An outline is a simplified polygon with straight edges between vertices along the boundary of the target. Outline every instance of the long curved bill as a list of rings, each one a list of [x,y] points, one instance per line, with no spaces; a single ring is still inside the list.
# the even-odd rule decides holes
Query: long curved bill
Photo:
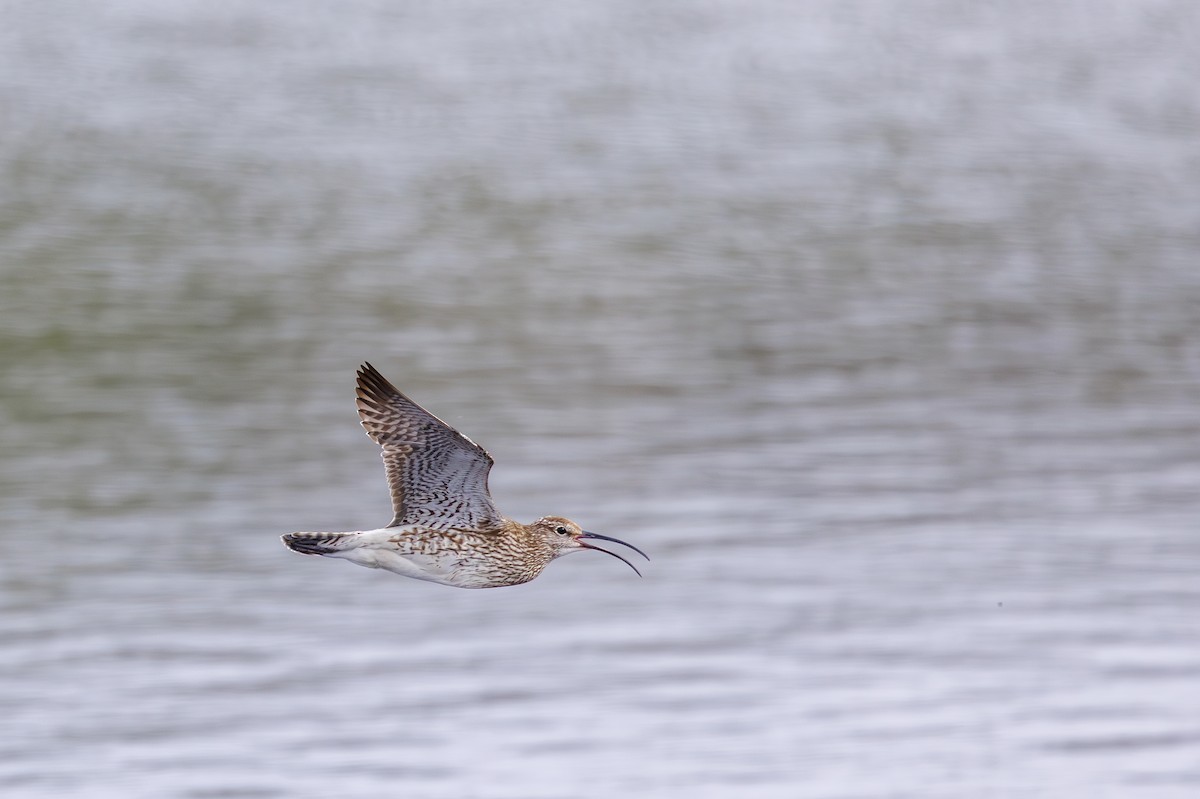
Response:
[[[643,552],[633,545],[619,539],[586,531],[583,531],[579,539],[595,539],[607,541],[623,545],[633,550],[644,557],[649,562],[649,557]],[[618,554],[580,541],[582,547],[602,552],[617,558],[624,562],[640,576],[640,572],[630,561]]]

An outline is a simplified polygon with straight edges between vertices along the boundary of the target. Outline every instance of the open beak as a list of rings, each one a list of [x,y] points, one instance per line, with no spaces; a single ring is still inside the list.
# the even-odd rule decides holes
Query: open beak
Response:
[[[583,531],[579,537],[581,539],[595,539],[613,542],[627,547],[633,550],[648,560],[650,559],[646,554],[636,547],[619,539],[586,531]],[[640,571],[633,564],[623,557],[615,553],[590,544],[585,543],[581,540],[580,545],[585,548],[599,551],[617,558],[623,561],[641,577]]]

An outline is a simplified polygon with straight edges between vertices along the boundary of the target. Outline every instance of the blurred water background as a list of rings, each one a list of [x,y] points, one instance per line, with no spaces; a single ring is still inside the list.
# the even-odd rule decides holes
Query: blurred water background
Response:
[[[0,791],[6,797],[818,797],[836,799],[1197,797],[1200,779],[1200,6],[1187,0],[977,3],[950,0],[354,3],[48,2],[0,4]],[[297,529],[367,529],[391,516],[377,452],[356,424],[352,373],[362,359],[491,450],[499,508],[522,521],[557,513],[638,544],[654,557],[642,581],[610,558],[574,556],[520,588],[464,592],[284,551],[276,536]]]

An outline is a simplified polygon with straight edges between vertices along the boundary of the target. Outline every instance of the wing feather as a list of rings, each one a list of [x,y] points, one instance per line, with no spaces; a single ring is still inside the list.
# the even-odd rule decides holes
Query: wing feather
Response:
[[[364,363],[357,374],[356,402],[361,422],[367,433],[381,448],[395,515],[389,527],[419,524],[434,529],[464,529],[483,530],[500,527],[501,519],[491,499],[486,479],[494,461],[484,449],[408,398],[383,377],[370,363]]]

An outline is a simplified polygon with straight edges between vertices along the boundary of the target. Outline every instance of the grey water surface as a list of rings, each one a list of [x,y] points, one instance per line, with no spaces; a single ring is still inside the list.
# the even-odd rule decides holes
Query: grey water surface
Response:
[[[1185,0],[1072,2],[511,2],[48,2],[0,5],[0,794],[6,797],[734,797],[850,799],[1197,797],[1200,791],[1200,5]],[[490,449],[498,507],[518,520],[559,513],[651,553],[643,580],[609,557],[573,555],[525,587],[459,591],[286,551],[276,536],[292,530],[367,529],[391,518],[380,464],[353,411],[353,372],[367,358],[404,390]]]

